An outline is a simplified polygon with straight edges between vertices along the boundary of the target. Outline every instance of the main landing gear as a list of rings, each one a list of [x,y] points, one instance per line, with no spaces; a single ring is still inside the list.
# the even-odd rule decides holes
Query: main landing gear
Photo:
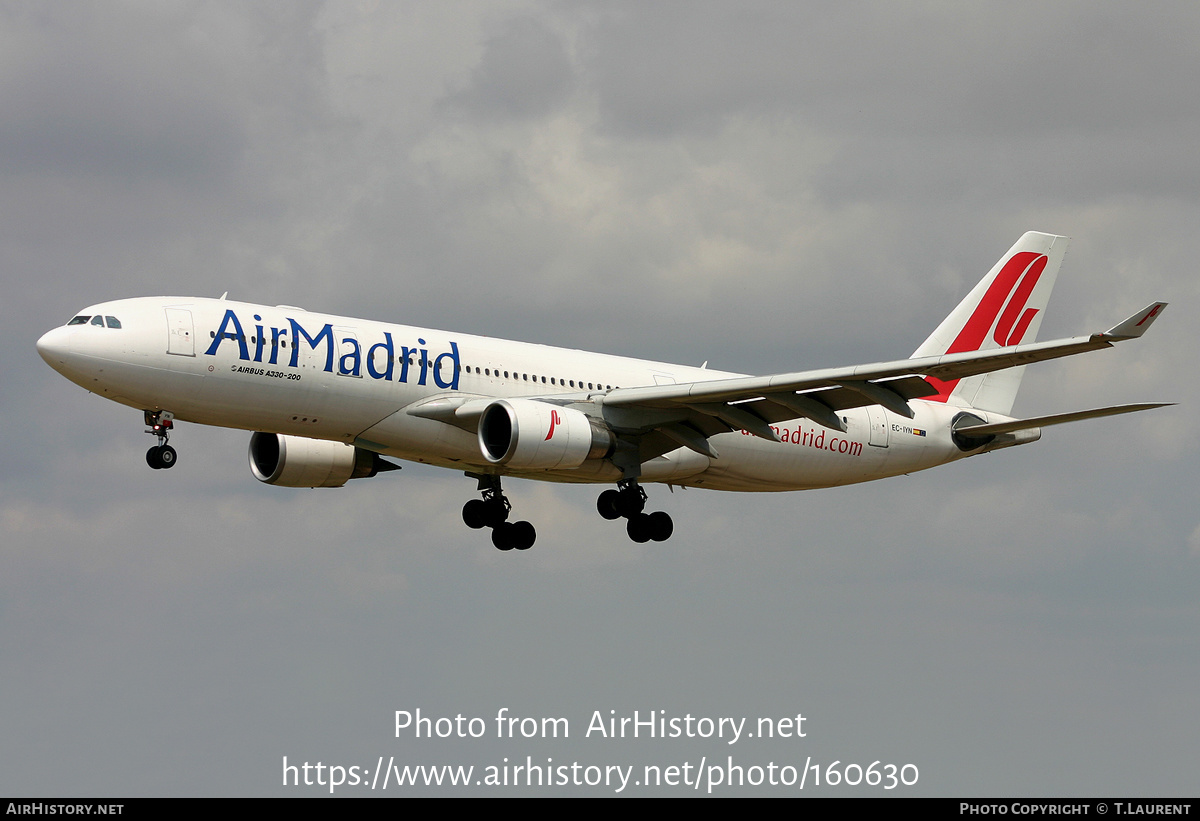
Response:
[[[673,523],[671,517],[665,512],[643,513],[648,497],[636,480],[624,480],[618,483],[618,488],[607,490],[601,493],[597,501],[598,511],[603,518],[613,520],[623,517],[627,519],[627,533],[634,542],[643,543],[653,540],[659,542],[667,540],[673,534]]]
[[[147,464],[154,469],[168,469],[174,466],[177,460],[177,454],[174,448],[167,444],[169,437],[169,432],[173,427],[173,414],[167,411],[154,411],[146,410],[144,414],[145,424],[151,428],[145,432],[157,437],[158,444],[150,448],[146,454]]]
[[[469,501],[463,507],[462,516],[465,523],[473,529],[492,528],[492,543],[501,551],[526,550],[534,544],[536,537],[535,527],[527,521],[508,522],[512,505],[502,493],[500,476],[483,474],[467,473],[477,479],[482,498]],[[645,492],[635,479],[619,481],[617,488],[604,491],[598,498],[597,507],[602,517],[611,520],[627,518],[626,532],[634,542],[665,541],[673,534],[673,521],[667,512],[644,513],[647,497]]]
[[[536,531],[533,525],[527,521],[507,522],[511,509],[511,504],[503,494],[499,476],[468,474],[477,477],[483,498],[469,501],[464,505],[462,513],[464,522],[473,529],[488,527],[492,528],[492,541],[495,547],[501,551],[518,550],[527,550],[535,543]]]

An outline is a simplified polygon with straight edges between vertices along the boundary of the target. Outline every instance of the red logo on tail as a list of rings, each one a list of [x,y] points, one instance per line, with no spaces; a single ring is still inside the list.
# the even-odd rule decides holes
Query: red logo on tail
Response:
[[[553,410],[552,409],[549,429],[545,440],[550,440],[554,433],[555,427],[562,423],[557,410]]]
[[[979,350],[994,325],[993,340],[1002,347],[1019,344],[1039,309],[1026,307],[1029,298],[1048,262],[1047,255],[1032,252],[1019,252],[1009,259],[989,287],[978,305],[946,353],[966,352]],[[957,385],[959,380],[944,381],[928,376],[925,380],[938,390],[938,395],[927,397],[933,401],[946,401]]]

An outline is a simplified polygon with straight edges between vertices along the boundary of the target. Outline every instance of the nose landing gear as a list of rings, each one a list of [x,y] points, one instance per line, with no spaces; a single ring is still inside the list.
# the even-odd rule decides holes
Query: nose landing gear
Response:
[[[174,466],[177,460],[177,454],[174,448],[167,444],[169,437],[169,432],[173,427],[173,414],[167,411],[155,411],[145,410],[144,415],[145,424],[151,428],[145,432],[157,437],[158,444],[150,448],[146,454],[147,464],[153,469],[168,469]]]
[[[669,514],[661,511],[647,514],[643,512],[647,501],[647,496],[643,488],[634,480],[624,480],[618,483],[618,488],[603,491],[597,501],[597,510],[604,519],[613,520],[623,517],[627,519],[627,533],[634,542],[643,543],[651,540],[660,542],[668,539],[673,534],[673,523]]]
[[[495,547],[502,551],[530,549],[536,540],[536,531],[533,525],[527,521],[507,522],[512,505],[502,493],[500,477],[486,474],[467,474],[478,479],[483,498],[469,501],[463,507],[462,516],[465,524],[473,529],[492,528],[492,541]]]

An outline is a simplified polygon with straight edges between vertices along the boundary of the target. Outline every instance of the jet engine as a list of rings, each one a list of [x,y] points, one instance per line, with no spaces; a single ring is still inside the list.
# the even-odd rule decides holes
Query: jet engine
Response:
[[[615,436],[603,422],[577,410],[528,399],[496,400],[485,409],[479,421],[478,434],[482,454],[490,463],[523,469],[557,469],[578,467],[588,459],[604,458],[615,448]]]
[[[399,467],[379,458],[378,454],[339,442],[272,433],[254,432],[251,437],[249,448],[249,461],[252,473],[259,481],[273,485],[291,487],[341,487],[348,479],[370,477],[382,470],[390,470]]]

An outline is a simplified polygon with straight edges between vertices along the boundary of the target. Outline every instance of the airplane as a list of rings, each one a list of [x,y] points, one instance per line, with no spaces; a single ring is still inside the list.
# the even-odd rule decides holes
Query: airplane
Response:
[[[645,483],[733,491],[789,491],[837,486],[905,474],[1039,439],[1044,426],[1157,408],[1169,403],[1132,404],[1020,419],[1009,416],[1026,365],[1104,348],[1143,335],[1167,304],[1154,303],[1104,332],[1045,342],[1035,341],[1069,239],[1032,231],[1022,236],[908,359],[762,376],[755,376],[442,331],[212,298],[151,296],[94,304],[37,340],[38,353],[53,368],[88,391],[139,410],[156,442],[145,455],[151,469],[168,469],[178,460],[169,438],[176,420],[252,431],[248,460],[255,479],[279,487],[333,487],[400,467],[386,457],[457,469],[476,480],[480,497],[466,502],[461,517],[471,529],[489,528],[495,548],[525,550],[534,544],[537,531],[529,521],[510,521],[511,506],[500,485],[503,476],[558,482],[616,484],[598,495],[597,510],[607,520],[623,519],[633,542],[666,541],[675,529],[668,512],[646,512]]]

